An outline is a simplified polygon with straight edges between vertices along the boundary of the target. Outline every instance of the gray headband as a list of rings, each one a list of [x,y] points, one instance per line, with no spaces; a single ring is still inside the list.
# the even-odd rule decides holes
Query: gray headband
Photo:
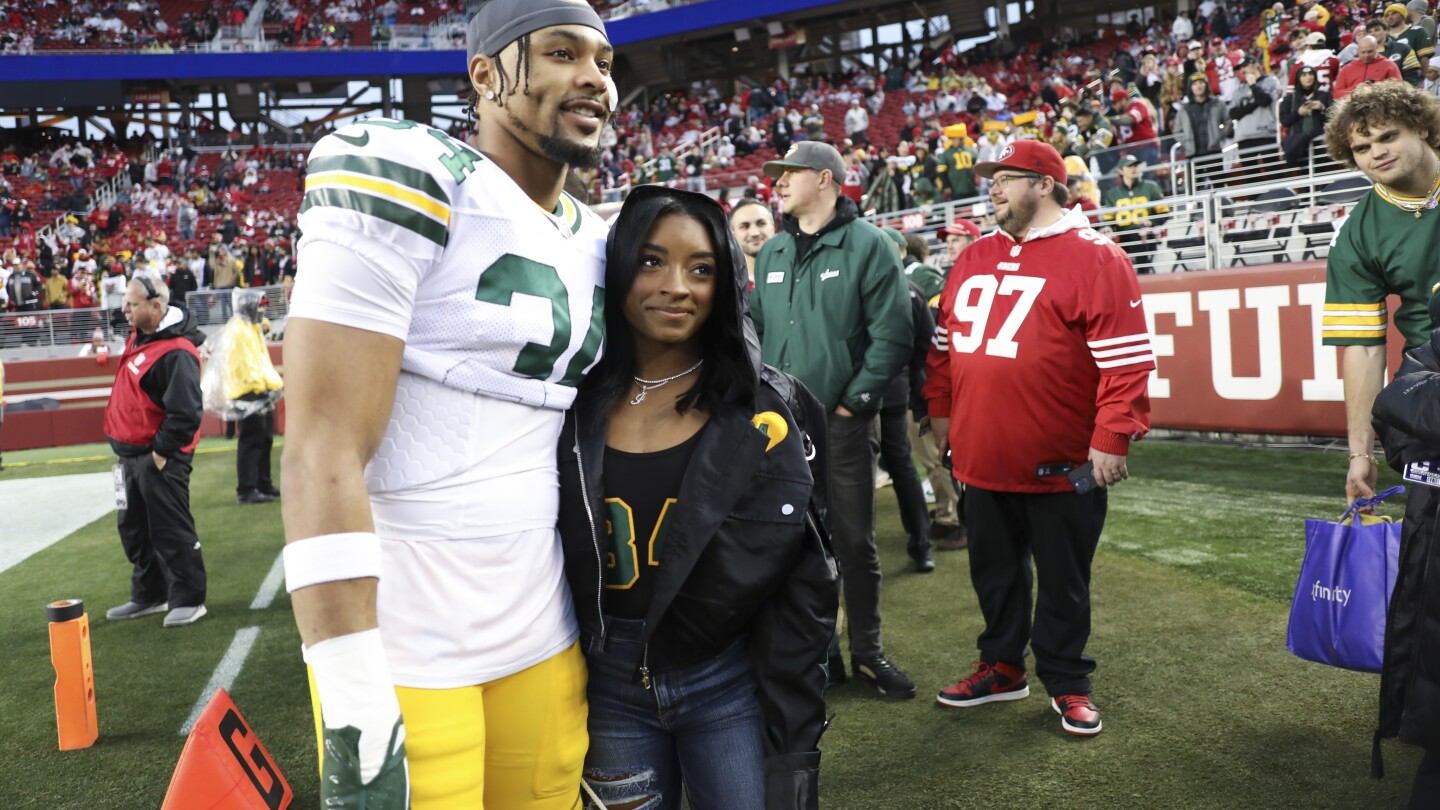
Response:
[[[561,25],[580,25],[592,28],[608,39],[603,22],[598,14],[586,0],[491,0],[484,4],[471,19],[467,28],[467,66],[480,54],[493,57],[511,43],[525,35],[544,28]]]

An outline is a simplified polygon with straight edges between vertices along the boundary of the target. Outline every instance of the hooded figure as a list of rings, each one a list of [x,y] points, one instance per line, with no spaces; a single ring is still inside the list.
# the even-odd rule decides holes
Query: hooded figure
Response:
[[[823,520],[824,409],[797,380],[761,363],[759,342],[751,321],[744,258],[719,205],[703,194],[643,185],[629,195],[608,237],[605,293],[606,351],[567,413],[559,444],[560,494],[559,529],[589,672],[590,742],[585,779],[603,800],[614,805],[660,793],[665,806],[678,805],[682,782],[693,797],[720,790],[717,805],[783,810],[818,807],[818,741],[825,727],[824,668],[838,597],[838,580]],[[679,743],[691,732],[718,734],[721,726],[739,731],[725,737],[726,758],[708,757]],[[672,448],[638,451],[626,438],[674,429],[676,422],[691,425]],[[686,704],[721,703],[723,713],[689,721],[683,706],[662,707],[659,697],[689,687]],[[651,358],[660,346],[689,370],[650,381],[638,358]],[[615,738],[642,739],[671,750],[661,761],[633,761]],[[665,246],[673,232],[700,235],[701,252],[685,256]],[[619,775],[654,770],[654,782],[621,779]],[[716,684],[738,685],[739,698],[717,693]],[[716,678],[699,683],[697,668]],[[661,273],[684,272],[684,283]]]
[[[264,314],[267,297],[259,290],[235,289],[232,293],[234,315],[221,330],[215,340],[202,380],[206,408],[226,420],[238,422],[237,465],[237,502],[242,505],[269,502],[280,494],[272,482],[271,465],[274,431],[274,404],[282,395],[283,383],[270,358],[264,336],[270,329]]]
[[[1303,166],[1309,161],[1310,143],[1323,134],[1325,122],[1325,114],[1332,102],[1330,94],[1320,88],[1316,68],[1303,64],[1296,72],[1294,88],[1282,101],[1279,112],[1279,123],[1289,130],[1282,144],[1287,163],[1293,166]]]
[[[247,289],[236,289],[231,292],[235,314],[219,333],[214,341],[202,383],[206,409],[216,413],[228,421],[237,421],[270,407],[279,399],[283,385],[265,346],[264,334],[269,331],[269,323],[263,312],[268,301],[262,291]]]
[[[1182,143],[1186,159],[1220,152],[1225,140],[1226,126],[1226,108],[1224,103],[1211,95],[1209,81],[1203,73],[1195,73],[1189,77],[1186,97],[1180,104],[1175,116],[1175,133]]]

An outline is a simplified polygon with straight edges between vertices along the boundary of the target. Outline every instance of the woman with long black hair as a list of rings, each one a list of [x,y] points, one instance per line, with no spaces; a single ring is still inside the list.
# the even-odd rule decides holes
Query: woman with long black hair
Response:
[[[644,185],[630,194],[612,228],[607,247],[605,356],[586,381],[562,431],[560,529],[589,671],[589,748],[584,777],[606,804],[628,806],[658,797],[657,808],[680,808],[682,784],[693,810],[771,810],[818,807],[818,740],[824,728],[825,651],[834,632],[838,586],[812,460],[823,443],[824,410],[799,382],[762,364],[748,308],[743,257],[718,204],[703,194]]]

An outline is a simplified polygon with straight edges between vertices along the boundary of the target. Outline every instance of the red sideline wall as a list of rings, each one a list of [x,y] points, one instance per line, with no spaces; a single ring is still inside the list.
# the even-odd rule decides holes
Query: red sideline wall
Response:
[[[1325,282],[1323,261],[1214,271],[1143,276],[1139,280],[1158,365],[1150,381],[1153,426],[1189,430],[1344,437],[1345,428],[1340,347],[1323,347],[1320,341]],[[1404,341],[1392,327],[1389,334],[1389,368],[1397,368]],[[1388,306],[1392,313],[1399,302],[1392,298]]]
[[[1142,296],[1157,358],[1157,370],[1151,376],[1152,423],[1156,427],[1188,430],[1343,437],[1345,429],[1340,349],[1320,346],[1320,326],[1324,300],[1324,263],[1315,262],[1140,277]],[[59,411],[9,413],[0,434],[0,448],[10,450],[104,441],[101,429],[105,391],[97,396],[65,401]],[[6,367],[6,396],[49,390],[87,391],[109,388],[118,360],[100,368],[92,358],[10,363]],[[1390,368],[1397,367],[1403,341],[1392,328],[1390,335]],[[220,435],[224,425],[208,415],[201,435]],[[281,346],[269,347],[277,367],[281,362]],[[277,420],[277,431],[283,432],[283,399]]]
[[[12,362],[5,364],[4,396],[8,403],[20,395],[54,395],[61,400],[58,410],[12,412],[6,414],[0,433],[0,450],[16,450],[90,443],[106,441],[102,428],[104,408],[119,364],[118,354],[111,356],[105,365],[100,365],[94,357]],[[224,422],[207,412],[201,426],[201,436],[224,435]],[[273,361],[279,369],[282,364],[282,351],[279,343],[268,346]],[[284,399],[277,408],[276,433],[284,433]]]

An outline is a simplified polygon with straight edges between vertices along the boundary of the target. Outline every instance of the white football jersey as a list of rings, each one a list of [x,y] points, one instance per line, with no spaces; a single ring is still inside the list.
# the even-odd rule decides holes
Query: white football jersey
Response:
[[[555,530],[558,509],[556,450],[564,410],[572,404],[578,383],[598,359],[603,345],[604,257],[607,225],[590,210],[564,194],[555,212],[542,211],[503,171],[473,147],[416,122],[376,119],[349,126],[322,139],[311,152],[299,225],[302,234],[290,315],[380,332],[404,340],[402,367],[387,433],[365,472],[376,530],[395,552],[387,551],[380,595],[381,625],[399,684],[439,688],[483,682],[528,667],[574,642],[576,631]],[[466,608],[437,633],[435,614],[415,615],[413,592],[438,595]],[[463,541],[466,549],[424,549],[435,541]]]

